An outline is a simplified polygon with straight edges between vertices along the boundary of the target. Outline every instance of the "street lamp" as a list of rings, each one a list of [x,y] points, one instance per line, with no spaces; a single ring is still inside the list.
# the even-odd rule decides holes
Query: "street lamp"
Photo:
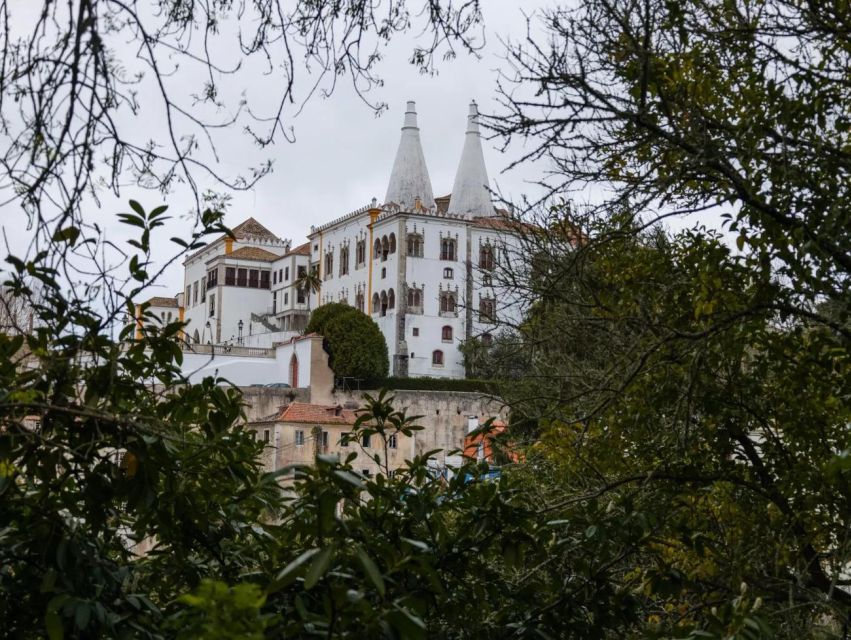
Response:
[[[244,324],[242,319],[241,318],[238,322],[238,339],[237,341],[239,345],[243,345],[243,336],[242,338]]]
[[[208,339],[208,343],[212,344],[212,330],[211,325],[209,320],[208,320],[205,325],[205,329],[209,330],[210,334]],[[203,340],[203,335],[202,337],[202,342]]]

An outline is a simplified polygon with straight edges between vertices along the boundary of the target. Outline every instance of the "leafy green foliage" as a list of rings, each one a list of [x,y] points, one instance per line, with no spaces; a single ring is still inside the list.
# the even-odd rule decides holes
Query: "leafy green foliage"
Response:
[[[340,303],[328,303],[317,308],[312,314],[305,333],[317,332],[323,336],[325,349],[329,355],[329,362],[337,378],[353,378],[361,380],[361,387],[368,388],[381,382],[387,375],[389,368],[389,359],[386,342],[376,323],[367,315],[353,307]]]
[[[180,372],[179,323],[129,325],[118,342],[108,339],[91,307],[67,295],[37,263],[21,263],[10,284],[23,293],[27,273],[46,285],[33,335],[0,335],[0,406],[4,427],[0,434],[0,611],[8,636],[61,638],[127,637],[142,638],[381,637],[416,639],[431,637],[557,637],[591,639],[626,633],[640,623],[646,574],[623,577],[625,558],[633,558],[658,525],[657,514],[638,503],[607,508],[593,496],[580,508],[545,501],[539,471],[553,465],[543,458],[537,467],[506,469],[498,481],[484,479],[488,466],[470,462],[447,474],[430,451],[390,474],[387,451],[391,437],[414,436],[421,428],[385,394],[369,397],[348,439],[358,443],[365,434],[382,444],[368,454],[383,472],[367,478],[356,471],[357,457],[318,456],[315,465],[264,473],[259,465],[260,444],[238,426],[242,418],[240,394],[210,378],[189,386]],[[137,259],[127,264],[136,275],[147,266],[155,217],[135,204],[125,220],[140,229]],[[703,637],[716,637],[738,619],[750,620],[750,610],[736,601],[728,607],[721,601]],[[332,335],[340,316],[329,315],[325,330]],[[672,584],[661,573],[654,584]]]
[[[261,518],[275,509],[279,493],[275,483],[263,478],[257,458],[261,446],[247,433],[232,426],[242,413],[239,393],[216,385],[212,378],[190,387],[180,372],[179,323],[144,322],[138,340],[131,340],[136,327],[130,324],[115,341],[106,330],[117,318],[103,317],[88,299],[64,292],[56,272],[38,262],[8,258],[13,267],[7,291],[30,302],[35,314],[35,330],[27,335],[0,336],[0,461],[3,471],[0,481],[0,594],[0,613],[7,635],[26,637],[46,631],[51,638],[116,636],[135,628],[140,636],[154,635],[170,600],[207,577],[234,580],[245,568],[245,547],[262,533]],[[132,201],[132,213],[122,214],[122,221],[140,230],[127,264],[136,295],[148,280],[152,234],[161,223],[164,206],[148,212]],[[208,226],[191,243],[200,242],[203,234],[220,232],[220,215],[207,213]],[[31,280],[41,283],[42,295],[38,301],[28,297]],[[152,548],[141,561],[134,555],[137,543]],[[77,241],[74,233],[56,235],[69,244]],[[138,310],[128,297],[125,309],[134,316]]]
[[[243,583],[230,588],[223,582],[204,580],[193,593],[182,595],[177,601],[186,607],[170,621],[172,627],[178,630],[177,639],[182,640],[261,640],[266,637],[265,631],[273,623],[273,615],[260,613],[267,598],[257,585],[250,583]]]
[[[504,92],[508,111],[495,127],[555,162],[556,192],[579,191],[602,182],[608,195],[581,209],[558,205],[540,215],[540,226],[525,239],[528,268],[513,281],[522,296],[535,301],[530,317],[518,328],[532,358],[531,376],[509,391],[515,409],[537,422],[543,434],[536,449],[551,465],[551,502],[561,505],[580,495],[606,496],[615,510],[626,501],[654,524],[640,554],[624,565],[624,576],[642,575],[646,610],[664,635],[680,635],[679,627],[697,624],[701,633],[720,631],[711,603],[735,600],[742,582],[780,637],[843,636],[851,610],[846,571],[851,555],[848,539],[851,493],[842,455],[849,450],[849,278],[851,270],[848,103],[848,3],[650,1],[640,3],[592,0],[575,9],[554,6],[543,19],[546,46],[517,46],[511,56],[521,88]],[[710,215],[721,221],[726,237],[699,226],[670,236],[653,223],[683,212]],[[755,622],[741,635],[764,633]]]

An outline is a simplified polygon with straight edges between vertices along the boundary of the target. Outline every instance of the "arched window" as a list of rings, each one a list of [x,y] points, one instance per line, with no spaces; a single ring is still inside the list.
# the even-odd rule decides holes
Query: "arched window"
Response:
[[[493,342],[493,336],[489,333],[485,333],[481,335],[481,341],[482,345],[488,347],[492,346]]]
[[[442,327],[442,342],[452,342],[453,336],[453,330],[450,325],[446,325]]]
[[[387,311],[388,307],[388,297],[386,292],[382,290],[380,298],[380,316],[386,316]]]
[[[383,236],[381,242],[381,260],[384,261],[386,260],[389,253],[389,241],[387,236]]]
[[[378,293],[374,293],[372,299],[372,313],[379,313],[380,309],[380,299]]]
[[[197,329],[194,332],[193,336],[193,340],[195,344],[199,344],[201,342],[199,333]]]
[[[479,267],[483,270],[494,270],[494,252],[492,246],[488,244],[480,246]]]
[[[410,287],[407,291],[407,301],[408,311],[412,313],[422,313],[422,289]]]
[[[414,233],[409,233],[407,236],[407,252],[410,257],[423,257],[423,239],[422,235]]]
[[[392,309],[391,310],[395,308],[395,293],[393,289],[391,288],[388,292],[388,309]]]
[[[380,239],[376,239],[374,243],[373,252],[373,259],[377,259],[380,257],[381,253],[381,243]]]
[[[432,366],[444,366],[444,356],[443,351],[439,350],[434,350],[432,356]]]
[[[325,255],[325,268],[324,279],[328,279],[333,277],[333,267],[334,257],[333,250],[329,250]]]
[[[443,313],[455,314],[457,311],[457,303],[456,294],[452,292],[447,291],[440,294],[440,312]]]
[[[391,233],[389,237],[389,253],[392,254],[396,252],[396,237],[394,233]]]
[[[495,300],[488,298],[484,298],[480,300],[479,317],[479,322],[485,322],[492,323],[496,321],[495,304]]]
[[[341,276],[349,274],[349,246],[345,246],[340,248],[340,254],[339,275]]]
[[[356,294],[355,302],[355,306],[359,311],[364,312],[364,295],[362,292]]]
[[[298,358],[294,352],[291,357],[289,366],[290,372],[290,386],[293,388],[298,388]]]
[[[452,261],[456,260],[456,241],[451,238],[443,238],[441,241],[441,246],[440,259],[445,260]]]

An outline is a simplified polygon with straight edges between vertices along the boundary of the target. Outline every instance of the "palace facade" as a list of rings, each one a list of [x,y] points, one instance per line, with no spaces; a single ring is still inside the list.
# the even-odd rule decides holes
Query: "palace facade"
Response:
[[[492,339],[499,322],[519,317],[519,305],[497,289],[491,275],[501,259],[518,248],[517,225],[493,204],[482,150],[476,103],[470,104],[463,149],[450,195],[435,198],[422,148],[414,102],[408,103],[397,151],[383,203],[376,201],[321,225],[311,227],[306,243],[294,246],[251,218],[233,228],[233,238],[221,237],[185,259],[183,289],[174,299],[154,298],[149,310],[164,317],[175,312],[186,322],[187,345],[272,348],[291,341],[302,333],[312,309],[329,302],[345,302],[370,315],[380,328],[387,343],[392,375],[460,378],[465,376],[460,344],[474,336],[486,343]],[[306,273],[316,273],[320,285],[316,291],[298,284]]]

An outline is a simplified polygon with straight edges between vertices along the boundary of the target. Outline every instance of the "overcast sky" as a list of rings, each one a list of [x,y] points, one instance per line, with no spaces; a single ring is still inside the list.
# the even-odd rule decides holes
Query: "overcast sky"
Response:
[[[262,150],[237,127],[218,137],[218,157],[213,167],[225,175],[234,175],[268,157],[274,161],[274,171],[249,192],[235,192],[225,221],[232,227],[251,215],[275,233],[298,244],[304,241],[311,225],[319,225],[367,204],[373,197],[383,201],[400,133],[406,100],[416,101],[423,146],[435,195],[445,195],[450,191],[463,143],[469,101],[476,100],[484,114],[495,110],[497,70],[505,66],[500,39],[525,37],[527,16],[552,3],[544,0],[523,0],[522,4],[503,0],[482,0],[486,44],[477,57],[461,52],[456,59],[439,62],[436,76],[423,76],[407,61],[419,39],[416,32],[398,36],[383,51],[384,59],[376,69],[385,84],[370,94],[370,100],[384,102],[390,107],[379,117],[358,97],[346,78],[340,81],[330,98],[314,95],[297,116],[288,119],[294,130],[295,142],[288,142],[280,135],[273,146]],[[101,208],[87,207],[87,218],[110,230],[113,242],[125,237],[126,228],[115,222],[115,212],[127,210],[126,201],[134,197],[149,209],[165,201],[177,216],[190,210],[193,198],[184,186],[166,195],[126,186],[118,200],[103,192]],[[503,174],[512,157],[496,151],[495,142],[485,141],[484,150],[492,187],[513,198],[536,192],[530,182],[541,176],[542,168],[529,166]],[[233,96],[245,95],[251,106],[271,108],[279,79],[266,73],[261,60],[252,60],[233,80],[227,79],[223,90]],[[143,144],[147,136],[162,138],[165,134],[163,111],[141,90],[142,114],[124,122]],[[18,206],[5,207],[1,223],[14,251],[26,236],[24,219]],[[25,32],[41,3],[13,4],[12,24]],[[175,294],[182,286],[182,270],[177,264],[167,271],[156,294]],[[187,92],[195,77],[177,74],[170,79],[173,87]],[[189,225],[185,217],[172,223],[167,235],[186,235]],[[119,56],[132,66],[136,43],[122,48],[118,45]],[[304,97],[311,84],[303,75],[296,88],[297,97]],[[161,260],[174,252],[166,241],[156,251]]]

